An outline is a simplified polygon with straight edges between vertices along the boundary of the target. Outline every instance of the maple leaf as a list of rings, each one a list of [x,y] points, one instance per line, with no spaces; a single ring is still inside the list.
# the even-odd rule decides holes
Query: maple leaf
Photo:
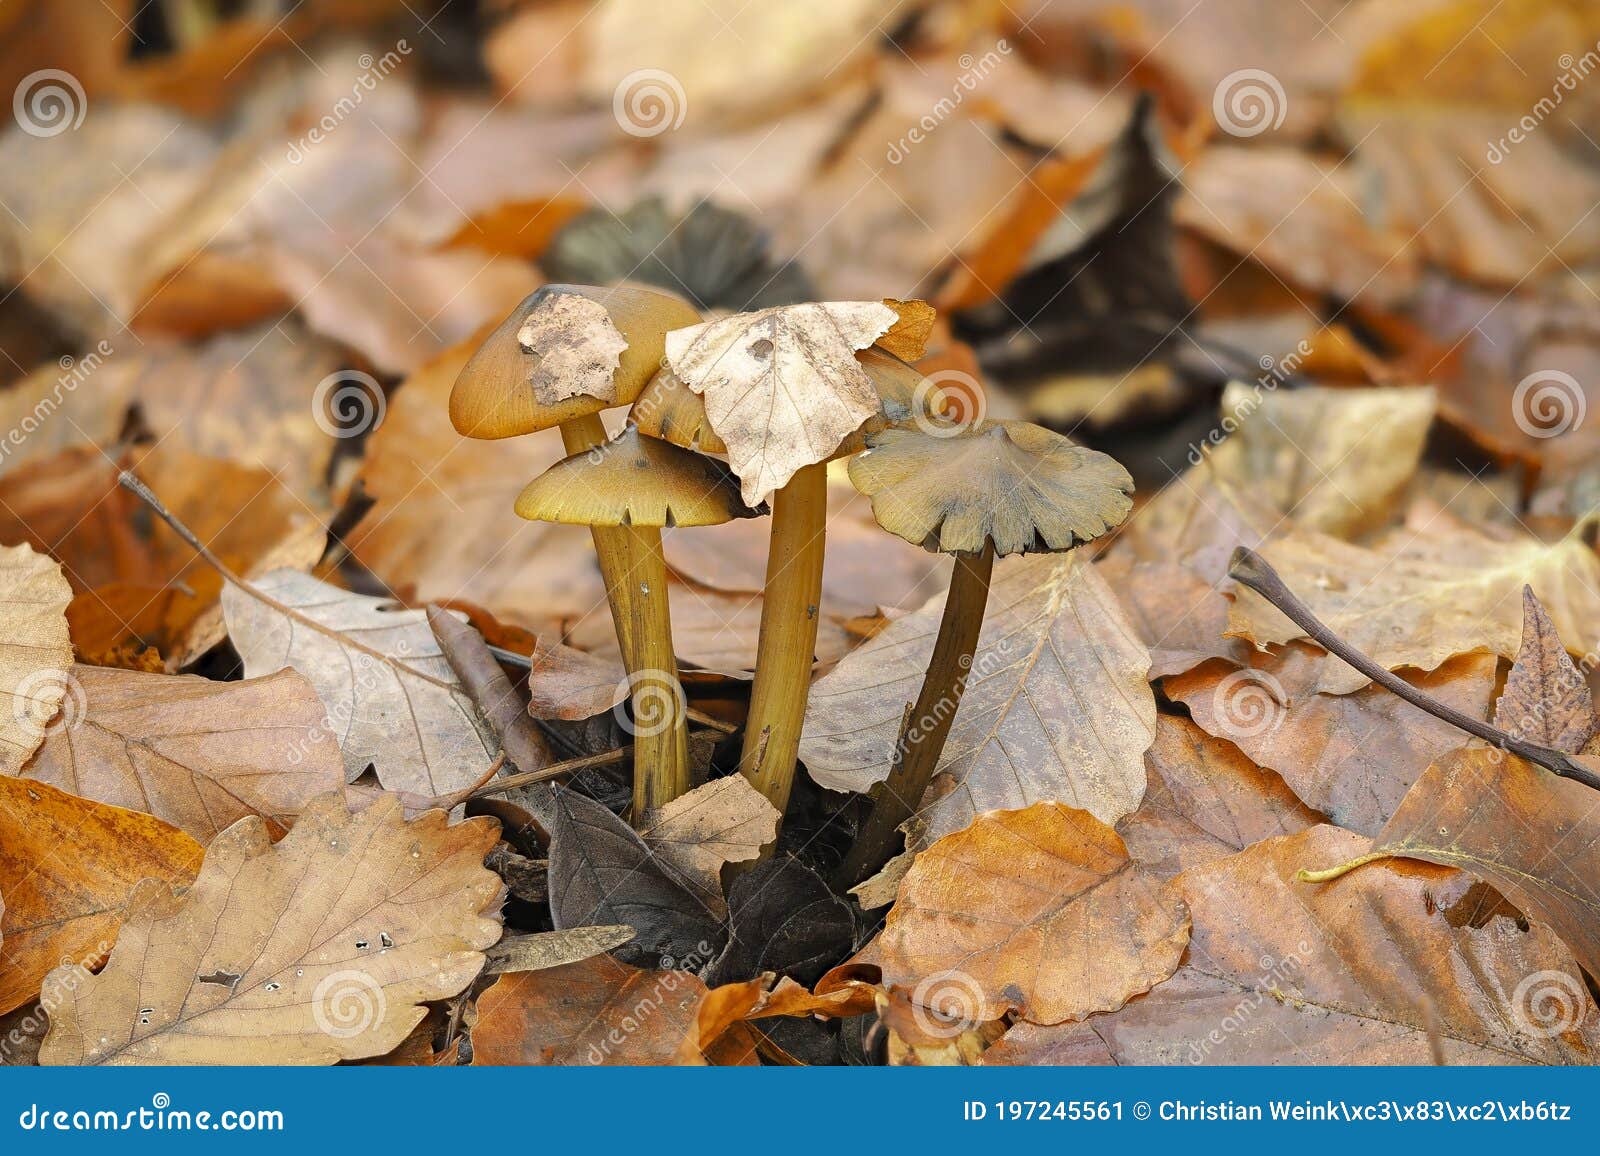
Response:
[[[100,975],[79,979],[53,1013],[40,1058],[43,1064],[323,1064],[384,1054],[399,1045],[427,1013],[420,1003],[455,996],[480,972],[484,949],[498,940],[500,880],[481,865],[499,830],[493,819],[472,819],[450,826],[440,810],[407,822],[393,797],[352,815],[336,792],[315,799],[288,835],[274,846],[260,817],[245,817],[211,842],[194,885],[181,897],[156,880],[135,887],[116,948]]]

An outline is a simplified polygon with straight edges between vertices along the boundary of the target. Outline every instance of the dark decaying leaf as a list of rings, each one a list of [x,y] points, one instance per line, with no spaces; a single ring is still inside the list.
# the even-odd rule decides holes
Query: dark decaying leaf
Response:
[[[780,856],[740,875],[729,890],[730,933],[726,948],[706,972],[708,983],[723,984],[752,979],[764,972],[775,972],[809,986],[851,951],[855,929],[851,906],[834,896],[821,876],[790,856]]]
[[[552,916],[557,929],[623,924],[635,928],[635,938],[617,951],[620,958],[634,962],[655,964],[665,957],[682,961],[696,959],[695,971],[709,963],[723,947],[725,932],[715,914],[656,857],[630,827],[610,811],[585,795],[558,787],[547,791],[550,842],[549,885]]]

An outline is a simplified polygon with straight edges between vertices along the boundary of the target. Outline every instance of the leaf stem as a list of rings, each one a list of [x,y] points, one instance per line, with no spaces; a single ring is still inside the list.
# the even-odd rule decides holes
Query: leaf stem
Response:
[[[1559,751],[1520,738],[1448,706],[1396,676],[1347,642],[1320,620],[1303,601],[1290,590],[1275,569],[1255,551],[1243,546],[1236,549],[1230,562],[1229,576],[1267,600],[1300,628],[1319,645],[1394,694],[1422,710],[1493,745],[1540,766],[1561,777],[1570,779],[1600,791],[1600,775]]]

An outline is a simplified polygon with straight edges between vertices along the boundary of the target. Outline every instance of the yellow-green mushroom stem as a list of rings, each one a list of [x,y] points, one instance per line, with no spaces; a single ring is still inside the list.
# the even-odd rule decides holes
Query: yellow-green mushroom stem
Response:
[[[827,464],[818,463],[799,468],[773,499],[771,534],[758,643],[757,664],[740,764],[741,773],[782,813],[786,809],[794,778],[799,741],[806,709],[819,623],[827,509]]]
[[[978,555],[957,554],[933,653],[917,698],[903,722],[887,778],[871,791],[871,813],[839,870],[839,882],[851,887],[880,868],[892,856],[899,827],[914,814],[931,781],[947,740],[971,671],[987,604],[995,553],[991,540]]]

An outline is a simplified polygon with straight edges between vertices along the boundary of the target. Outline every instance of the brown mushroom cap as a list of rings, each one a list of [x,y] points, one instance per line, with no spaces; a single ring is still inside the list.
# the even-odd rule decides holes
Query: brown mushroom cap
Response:
[[[643,433],[701,453],[726,454],[726,447],[707,421],[703,399],[669,369],[664,367],[649,381],[635,402],[629,417]],[[844,439],[828,460],[833,460],[859,453],[866,445],[866,435],[890,423],[909,420],[924,400],[916,395],[924,375],[898,357],[873,345],[856,353],[856,359],[871,380],[882,404],[882,413],[868,419],[861,428]]]
[[[1112,458],[1038,426],[1016,421],[988,421],[969,427],[931,425],[890,427],[868,437],[869,449],[849,463],[851,481],[872,500],[873,515],[883,528],[932,552],[976,554],[992,539],[997,555],[1065,550],[1098,537],[1124,520],[1131,509],[1133,482],[1126,470]]]
[[[743,505],[737,478],[721,462],[641,434],[631,423],[616,438],[595,449],[563,459],[529,484],[516,499],[515,512],[524,519],[604,526],[708,526],[762,513]]]
[[[662,362],[666,332],[701,322],[700,314],[689,304],[664,292],[628,285],[608,287],[547,284],[524,300],[488,337],[459,373],[450,397],[450,417],[455,430],[467,437],[495,439],[535,432],[618,405],[631,405]],[[581,393],[547,405],[539,400],[529,379],[541,360],[538,353],[525,350],[517,336],[536,309],[558,305],[561,296],[575,296],[601,305],[625,344],[611,379],[613,396],[608,399]]]

